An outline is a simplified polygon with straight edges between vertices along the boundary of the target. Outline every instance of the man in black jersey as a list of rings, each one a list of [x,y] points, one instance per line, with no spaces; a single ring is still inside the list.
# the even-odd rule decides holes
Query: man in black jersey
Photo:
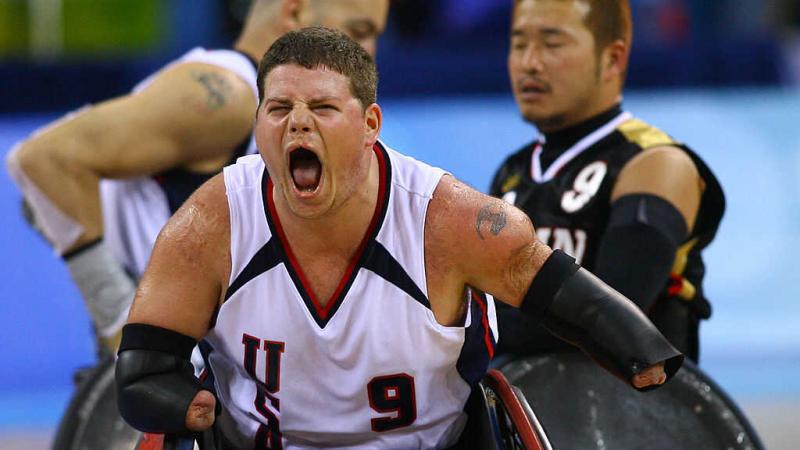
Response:
[[[680,351],[697,362],[699,320],[710,317],[711,309],[701,286],[705,270],[701,253],[714,237],[724,210],[724,195],[716,178],[696,154],[661,131],[632,116],[620,105],[631,42],[631,16],[628,0],[515,0],[508,65],[514,95],[523,117],[539,129],[541,136],[507,158],[494,177],[490,191],[534,216],[538,237],[548,245],[565,251],[613,287],[636,302]],[[499,304],[500,352],[520,355],[570,348],[538,325],[503,304]]]

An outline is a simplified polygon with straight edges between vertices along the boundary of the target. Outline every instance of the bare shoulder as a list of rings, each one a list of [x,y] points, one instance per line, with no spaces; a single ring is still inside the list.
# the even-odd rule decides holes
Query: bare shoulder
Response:
[[[141,281],[128,319],[129,323],[146,323],[171,329],[199,339],[207,332],[214,313],[224,294],[230,269],[228,209],[223,179],[220,173],[198,189],[173,216],[161,231],[154,248],[147,268]]]
[[[643,151],[630,160],[622,169],[613,190],[611,200],[613,201],[625,195],[634,194],[651,194],[662,198],[674,205],[682,214],[690,228],[695,221],[702,193],[706,187],[693,160],[686,152],[679,148],[671,145],[662,145]]]
[[[515,267],[516,261],[524,253],[539,250],[538,244],[532,223],[525,213],[504,201],[481,193],[450,176],[444,176],[440,182],[429,205],[426,223],[426,256],[430,255],[436,267],[447,267],[449,276],[459,282],[470,285],[510,300],[517,295],[517,284],[530,282],[529,274],[535,273],[536,265],[532,266],[532,272],[518,275]]]
[[[664,145],[651,148],[641,152],[631,159],[623,168],[623,172],[628,171],[643,171],[651,173],[684,173],[690,176],[699,176],[699,173],[691,157],[684,151],[676,146],[668,145]]]
[[[174,66],[158,74],[146,88],[131,97],[131,104],[134,111],[146,111],[155,116],[152,120],[163,124],[165,130],[193,156],[202,158],[213,156],[222,149],[227,152],[241,142],[251,131],[257,103],[252,87],[235,73],[221,67],[199,63],[182,63]],[[136,116],[129,119],[137,120]]]
[[[229,247],[230,243],[230,219],[223,174],[218,174],[195,191],[175,213],[161,231],[154,250],[151,265],[156,261],[179,265],[198,274],[203,274],[222,283],[227,280],[230,269]]]
[[[444,175],[436,188],[429,206],[426,225],[426,233],[458,242],[472,242],[476,244],[504,235],[512,235],[521,231],[525,234],[532,233],[532,226],[529,219],[523,212],[504,201],[484,194],[449,175]]]
[[[215,114],[216,112],[224,109],[229,111],[248,110],[251,115],[255,112],[254,108],[256,101],[254,97],[252,87],[236,73],[222,67],[209,64],[194,62],[189,62],[176,65],[158,74],[150,85],[157,89],[166,85],[184,91],[184,95],[191,93],[196,94],[197,98],[187,99],[190,103],[186,104],[199,112]]]
[[[227,251],[230,239],[230,217],[224,181],[224,175],[220,173],[212,178],[195,191],[175,213],[162,230],[158,240],[169,241],[178,247],[188,251],[187,259],[195,260],[210,253],[216,256],[218,247]]]

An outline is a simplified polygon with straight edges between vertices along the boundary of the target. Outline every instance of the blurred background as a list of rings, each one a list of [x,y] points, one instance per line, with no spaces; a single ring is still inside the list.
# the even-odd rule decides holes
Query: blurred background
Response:
[[[800,251],[800,36],[800,2],[793,0],[633,0],[635,35],[624,105],[634,114],[687,143],[703,156],[719,177],[728,196],[728,209],[717,238],[707,252],[707,290],[715,315],[702,325],[701,366],[739,403],[771,449],[800,449],[800,432],[796,427],[800,404],[800,274],[794,262]],[[125,93],[140,79],[193,46],[226,47],[234,40],[249,0],[0,0],[0,155],[34,129],[79,106]],[[388,29],[379,44],[380,96],[386,119],[383,138],[388,145],[448,170],[485,192],[492,174],[505,156],[536,136],[535,129],[521,121],[509,91],[505,64],[511,0],[394,0]],[[95,361],[89,320],[62,264],[24,222],[19,212],[19,195],[3,170],[0,174],[0,270],[7,278],[0,285],[0,342],[5,355],[0,361],[0,448],[46,448],[71,392],[74,371]]]

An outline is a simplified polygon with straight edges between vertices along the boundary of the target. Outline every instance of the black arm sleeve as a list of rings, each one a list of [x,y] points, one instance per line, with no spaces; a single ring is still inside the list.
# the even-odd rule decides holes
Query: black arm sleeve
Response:
[[[635,194],[622,197],[612,203],[610,217],[606,230],[601,239],[593,271],[598,277],[636,303],[646,313],[651,309],[659,295],[666,287],[677,249],[687,236],[687,226],[681,213],[671,204],[662,198],[648,194]]]
[[[664,362],[667,377],[671,378],[681,366],[683,357],[656,328],[636,305],[586,270],[577,266],[572,258],[557,250],[551,255],[533,281],[521,305],[523,313],[540,319],[546,328],[563,339],[573,343],[606,368],[629,383],[634,375],[644,369],[660,362]]]
[[[192,350],[196,343],[193,338],[167,329],[144,324],[129,324],[124,327],[115,374],[118,406],[122,417],[133,427],[144,432],[190,434],[185,425],[186,414],[193,398],[201,389],[201,384],[195,376],[193,367],[189,360]]]

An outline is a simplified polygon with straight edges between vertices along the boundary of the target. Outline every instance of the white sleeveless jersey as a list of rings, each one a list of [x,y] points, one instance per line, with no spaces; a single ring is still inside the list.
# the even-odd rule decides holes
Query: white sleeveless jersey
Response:
[[[104,224],[104,239],[115,257],[138,279],[143,273],[158,234],[174,211],[186,199],[193,189],[185,187],[170,191],[174,183],[169,183],[171,174],[167,173],[161,176],[114,180],[102,180],[100,184],[101,205]],[[146,88],[158,74],[178,64],[185,63],[202,63],[222,67],[235,73],[252,87],[254,97],[258,97],[256,81],[257,75],[255,65],[244,55],[232,50],[210,50],[195,48],[139,83],[133,90],[134,94]],[[244,143],[239,156],[257,152],[252,136]]]
[[[445,327],[436,322],[427,297],[424,255],[424,224],[428,204],[443,172],[377,144],[375,148],[381,171],[379,198],[372,222],[357,253],[331,299],[323,308],[313,295],[287,243],[272,200],[272,184],[259,155],[245,157],[223,170],[230,212],[232,269],[228,292],[209,334],[201,345],[215,381],[216,391],[225,410],[218,420],[224,435],[236,448],[277,449],[346,448],[373,449],[440,449],[455,443],[466,422],[464,407],[473,385],[484,375],[498,337],[492,297],[471,292],[463,326]]]

